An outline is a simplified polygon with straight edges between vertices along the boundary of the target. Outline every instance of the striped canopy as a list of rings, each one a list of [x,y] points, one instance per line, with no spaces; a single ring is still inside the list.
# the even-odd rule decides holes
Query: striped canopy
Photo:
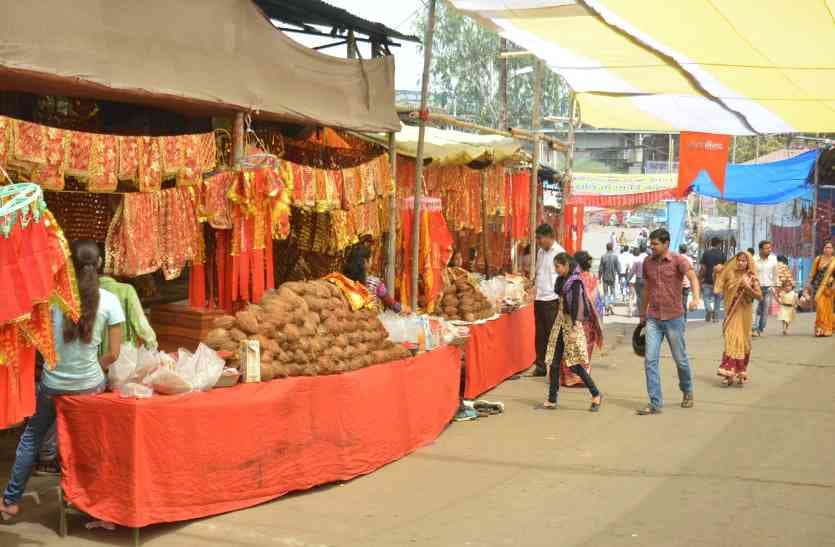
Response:
[[[835,125],[835,0],[686,0],[450,0],[457,9],[498,30],[506,38],[545,61],[549,68],[563,76],[577,94],[583,122],[596,127],[642,130],[693,131],[733,134],[812,132],[832,132]]]

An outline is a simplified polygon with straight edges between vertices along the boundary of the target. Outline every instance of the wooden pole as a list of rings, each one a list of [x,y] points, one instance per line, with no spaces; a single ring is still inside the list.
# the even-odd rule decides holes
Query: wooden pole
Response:
[[[435,19],[436,0],[429,0],[427,23],[424,42],[424,59],[421,90],[420,113],[418,120],[419,131],[416,155],[416,177],[414,193],[412,236],[411,293],[411,308],[417,312],[418,307],[419,277],[421,202],[423,191],[423,167],[426,121],[425,122],[427,108]]]
[[[530,230],[529,239],[531,252],[530,257],[530,268],[529,277],[532,281],[535,277],[537,252],[536,237],[536,229],[538,201],[537,195],[540,154],[540,144],[538,131],[540,126],[541,112],[542,77],[543,69],[541,61],[537,59],[535,64],[531,126],[531,132],[533,136],[533,153],[530,186],[530,209],[529,214]]]
[[[238,111],[235,115],[233,122],[232,135],[232,165],[235,166],[239,164],[243,158],[244,154],[244,143],[245,139],[244,130],[244,113]]]
[[[817,213],[819,189],[819,176],[820,158],[823,152],[820,150],[820,146],[818,143],[818,155],[815,162],[813,177],[814,190],[813,191],[812,224],[812,249],[813,257],[817,256]]]
[[[395,290],[397,239],[397,217],[398,213],[397,204],[397,189],[396,170],[397,164],[396,135],[393,131],[388,134],[389,140],[389,154],[390,172],[392,184],[391,193],[388,204],[388,228],[389,236],[387,241],[386,276],[385,274],[387,288],[391,291]]]
[[[530,142],[534,141],[534,137],[531,131],[518,128],[510,128],[503,130],[477,124],[456,119],[454,116],[437,113],[428,113],[426,117],[428,122],[481,132]],[[538,136],[539,140],[548,143],[553,149],[564,152],[568,150],[567,144],[553,137],[539,134]],[[399,114],[405,114],[416,120],[420,117],[420,114],[410,107],[398,106],[397,110]]]
[[[499,88],[500,108],[499,125],[498,129],[503,130],[507,130],[508,126],[508,60],[505,56],[500,58],[500,75]],[[500,52],[504,54],[507,50],[507,38],[500,38]]]
[[[575,157],[576,144],[575,123],[576,97],[575,93],[571,91],[569,97],[569,103],[568,148],[566,156],[566,170],[568,175],[568,179],[563,186],[563,205],[560,232],[563,239],[563,243],[568,244],[566,237],[571,237],[571,228],[566,221],[567,204],[569,201],[572,193],[573,177],[573,165]]]
[[[485,277],[490,278],[490,269],[488,257],[488,226],[487,201],[487,168],[481,170],[481,207],[482,229],[482,235],[481,239],[482,247],[482,254],[484,261],[484,271]]]
[[[353,31],[349,31],[347,39],[347,59],[356,59],[357,46],[356,45],[356,39]]]

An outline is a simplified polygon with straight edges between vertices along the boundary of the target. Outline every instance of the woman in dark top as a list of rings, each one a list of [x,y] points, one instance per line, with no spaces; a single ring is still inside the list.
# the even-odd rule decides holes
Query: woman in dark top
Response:
[[[559,275],[555,289],[560,298],[557,317],[550,335],[546,357],[546,362],[551,362],[548,398],[540,407],[544,409],[555,409],[558,405],[560,363],[564,359],[572,372],[581,378],[592,395],[592,402],[589,410],[593,412],[599,411],[603,397],[587,370],[589,359],[585,323],[594,331],[598,346],[602,346],[603,337],[598,316],[584,286],[580,268],[571,256],[566,253],[560,253],[554,259],[556,271]]]

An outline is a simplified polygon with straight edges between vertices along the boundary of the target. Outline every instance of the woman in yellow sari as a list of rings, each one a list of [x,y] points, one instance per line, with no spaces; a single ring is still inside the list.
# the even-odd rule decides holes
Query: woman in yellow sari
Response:
[[[723,294],[726,313],[723,326],[724,346],[722,361],[717,373],[723,380],[723,385],[728,386],[736,384],[741,388],[748,379],[747,368],[749,363],[752,341],[752,315],[754,299],[762,299],[763,295],[754,267],[753,258],[745,251],[737,253],[724,267],[716,266],[714,292]]]
[[[810,278],[810,285],[807,289],[807,293],[814,297],[816,310],[815,337],[831,337],[835,328],[835,261],[833,243],[830,239],[824,243],[822,255],[817,257],[814,262]]]

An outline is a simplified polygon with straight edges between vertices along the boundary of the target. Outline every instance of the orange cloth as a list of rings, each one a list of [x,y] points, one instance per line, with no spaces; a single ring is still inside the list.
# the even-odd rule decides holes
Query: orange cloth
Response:
[[[254,506],[292,492],[336,481],[348,480],[373,471],[435,440],[449,423],[459,406],[460,349],[446,347],[410,359],[332,376],[300,377],[177,396],[158,396],[148,399],[122,399],[116,394],[56,398],[60,449],[63,464],[62,487],[67,499],[78,508],[96,518],[131,527],[193,519]]]
[[[503,314],[499,319],[479,325],[471,325],[465,353],[465,398],[474,399],[493,388],[511,376],[530,367],[535,360],[535,328],[533,306],[526,306],[510,314]]]
[[[323,279],[337,286],[343,293],[354,311],[371,306],[376,302],[375,296],[370,294],[365,285],[350,279],[340,273],[334,272],[324,277]]]

